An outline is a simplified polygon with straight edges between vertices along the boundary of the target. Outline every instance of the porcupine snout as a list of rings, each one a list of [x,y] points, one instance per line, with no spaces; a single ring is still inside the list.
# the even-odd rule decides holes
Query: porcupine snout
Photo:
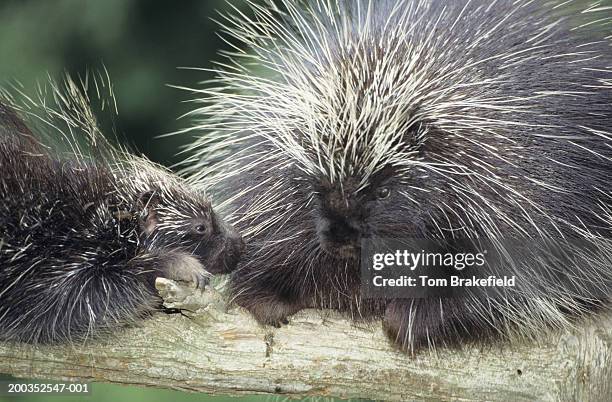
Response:
[[[363,229],[365,221],[364,212],[357,197],[349,191],[342,191],[339,189],[328,189],[320,193],[319,206],[315,219],[318,239],[321,248],[326,252],[333,256],[344,258],[357,258],[360,250],[360,244],[363,233]]]

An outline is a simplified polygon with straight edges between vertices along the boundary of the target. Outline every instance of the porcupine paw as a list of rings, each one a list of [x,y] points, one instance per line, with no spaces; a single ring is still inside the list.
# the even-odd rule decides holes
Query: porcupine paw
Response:
[[[183,254],[175,253],[168,256],[166,262],[161,271],[161,275],[166,278],[177,281],[192,283],[196,289],[204,289],[209,282],[210,274],[205,270],[203,265],[194,257],[188,254]]]
[[[396,307],[389,306],[386,311],[383,321],[383,330],[388,338],[393,344],[395,346],[404,351],[408,349],[408,345],[407,343],[408,339],[405,326],[402,323],[401,314]]]
[[[396,299],[387,305],[383,322],[383,329],[391,341],[399,348],[406,353],[413,354],[424,348],[443,347],[459,348],[467,342],[488,338],[494,335],[486,323],[476,319],[469,313],[469,309],[457,299],[446,299],[424,298],[422,299]]]
[[[416,300],[406,299],[392,301],[387,307],[383,321],[383,329],[387,336],[394,345],[402,351],[410,354],[414,354],[420,349],[435,341],[435,336],[440,335],[441,326],[436,317],[427,315],[427,304],[423,303],[423,299]]]
[[[244,306],[255,318],[260,324],[272,326],[276,328],[279,328],[289,323],[288,317],[296,313],[300,308],[294,306],[280,301],[273,302],[266,302]]]

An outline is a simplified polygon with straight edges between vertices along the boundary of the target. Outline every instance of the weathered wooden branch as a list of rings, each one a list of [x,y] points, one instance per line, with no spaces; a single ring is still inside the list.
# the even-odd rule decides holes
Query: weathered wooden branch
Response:
[[[62,347],[34,347],[19,345],[0,345],[0,372],[20,377],[83,381],[98,381],[159,387],[218,394],[277,393],[296,397],[309,395],[394,400],[551,400],[612,401],[612,317],[607,315],[585,324],[574,332],[550,335],[538,344],[475,346],[459,350],[439,350],[435,353],[425,352],[413,359],[393,350],[382,333],[379,323],[357,326],[340,317],[315,311],[300,312],[289,325],[280,329],[261,328],[247,314],[235,308],[228,311],[219,292],[215,290],[197,291],[159,278],[157,285],[168,306],[188,310],[184,314],[160,314],[139,326],[127,329],[118,336],[80,346]]]

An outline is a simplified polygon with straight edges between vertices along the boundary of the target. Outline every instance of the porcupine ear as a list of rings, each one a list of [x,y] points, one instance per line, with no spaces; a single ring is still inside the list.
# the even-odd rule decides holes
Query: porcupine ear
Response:
[[[159,196],[155,190],[152,190],[141,193],[138,199],[138,206],[142,209],[141,222],[141,226],[145,234],[150,235],[154,231],[157,226],[158,222],[158,217],[156,211],[156,207],[160,201]]]

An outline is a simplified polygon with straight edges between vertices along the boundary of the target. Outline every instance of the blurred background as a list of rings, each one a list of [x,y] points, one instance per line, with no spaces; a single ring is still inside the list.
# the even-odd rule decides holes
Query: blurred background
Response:
[[[120,138],[126,138],[138,150],[153,160],[167,165],[179,160],[176,156],[180,144],[189,143],[189,135],[159,139],[154,137],[189,126],[188,118],[177,122],[178,117],[191,109],[185,101],[191,98],[189,92],[171,88],[167,85],[194,86],[198,82],[212,78],[211,74],[204,71],[185,70],[178,67],[213,67],[213,60],[219,60],[218,51],[228,47],[217,34],[217,24],[210,18],[219,19],[219,13],[230,8],[225,0],[182,0],[178,1],[146,0],[0,0],[0,85],[18,80],[27,91],[32,91],[38,82],[44,82],[48,73],[54,78],[66,71],[72,74],[83,74],[86,70],[107,68],[114,86],[119,112],[115,125]],[[245,0],[231,0],[232,5],[248,13]]]
[[[119,115],[114,123],[116,132],[138,150],[157,162],[170,165],[181,160],[176,154],[180,146],[192,142],[189,134],[160,139],[155,137],[190,126],[188,119],[176,120],[179,116],[191,110],[190,93],[167,86],[197,86],[199,82],[212,78],[211,74],[204,71],[186,70],[177,67],[193,67],[212,68],[214,60],[219,60],[218,51],[229,48],[216,33],[218,26],[213,20],[230,8],[225,0],[104,0],[0,0],[0,84],[6,85],[17,80],[30,92],[49,75],[56,78],[65,71],[75,75],[106,66],[113,83],[119,111]],[[88,401],[180,401],[269,400],[275,398],[265,397],[225,398],[158,390],[101,384],[96,384]],[[42,396],[9,398],[0,396],[0,402],[58,400],[65,397],[46,397]],[[232,5],[248,14],[247,0],[229,0]],[[581,7],[594,2],[590,0],[575,0],[564,7]],[[603,0],[601,6],[612,6],[612,0]]]

